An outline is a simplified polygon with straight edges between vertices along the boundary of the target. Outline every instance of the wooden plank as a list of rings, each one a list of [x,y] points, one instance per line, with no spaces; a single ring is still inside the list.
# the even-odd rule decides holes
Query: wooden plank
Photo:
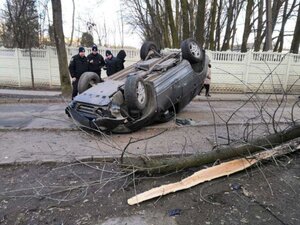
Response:
[[[205,169],[199,171],[188,177],[184,179],[179,182],[174,183],[160,186],[139,194],[129,199],[128,200],[128,204],[131,205],[137,204],[150,199],[161,196],[181,190],[187,189],[201,183],[232,174],[245,169],[251,166],[261,160],[289,153],[292,150],[288,149],[282,150],[279,145],[277,148],[259,153],[255,154],[250,158],[243,158],[237,159],[227,162],[222,163],[218,165]],[[295,150],[299,150],[299,145]]]

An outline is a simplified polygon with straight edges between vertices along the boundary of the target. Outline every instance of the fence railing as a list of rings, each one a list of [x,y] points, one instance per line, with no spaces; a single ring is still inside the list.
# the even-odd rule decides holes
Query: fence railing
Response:
[[[253,92],[257,91],[261,93],[280,93],[284,92],[293,93],[300,93],[300,55],[296,54],[286,53],[260,52],[249,52],[245,53],[233,52],[218,52],[206,51],[211,60],[212,68],[212,90],[216,92]]]
[[[292,93],[300,93],[300,54],[264,52],[249,52],[245,53],[233,52],[225,52],[205,51],[210,59],[212,66],[211,70],[212,72],[212,91],[219,92],[252,92],[257,91],[261,93],[270,93],[286,91]],[[31,87],[31,75],[29,55],[29,51],[22,49],[10,49],[0,48],[0,86],[17,87]],[[32,49],[33,68],[35,87],[56,88],[60,87],[60,82],[57,55],[55,48],[49,48],[45,49]],[[139,60],[139,50],[133,49],[124,49],[127,55],[125,66],[135,63]],[[67,54],[69,59],[78,52],[78,48],[67,48]],[[105,55],[106,48],[99,47],[100,54]],[[110,49],[115,56],[120,49]],[[86,48],[86,54],[90,53],[92,49]]]

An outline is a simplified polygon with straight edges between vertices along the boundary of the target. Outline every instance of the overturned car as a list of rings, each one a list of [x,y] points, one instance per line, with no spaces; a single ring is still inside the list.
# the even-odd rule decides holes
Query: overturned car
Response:
[[[203,49],[192,39],[187,39],[181,42],[181,51],[177,51],[166,53],[159,53],[156,45],[152,42],[145,42],[140,49],[140,61],[105,79],[101,84],[98,75],[90,72],[82,74],[78,85],[79,95],[70,103],[66,109],[66,113],[83,126],[102,131],[110,131],[116,133],[126,133],[134,131],[153,123],[158,122],[165,122],[169,120],[189,103],[200,91],[207,73],[208,62],[208,58]]]

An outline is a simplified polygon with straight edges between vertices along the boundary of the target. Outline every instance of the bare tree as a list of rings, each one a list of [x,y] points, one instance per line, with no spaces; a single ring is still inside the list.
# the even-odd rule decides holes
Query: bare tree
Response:
[[[196,31],[195,33],[196,39],[203,47],[204,41],[204,37],[205,31],[204,26],[205,28],[205,13],[206,1],[204,0],[198,0],[198,7],[196,19]]]
[[[67,54],[65,44],[65,40],[62,23],[62,14],[61,1],[59,0],[51,0],[52,2],[53,25],[54,29],[56,47],[58,58],[60,77],[62,93],[65,96],[69,96],[71,92],[70,78],[69,75],[68,69]]]
[[[217,46],[217,50],[220,50],[221,37],[221,33],[223,28],[223,22],[226,22],[224,21],[226,20],[222,21],[223,2],[223,0],[219,0],[218,9],[217,19],[216,32],[216,38],[215,38]]]
[[[3,13],[4,23],[4,30],[2,36],[4,46],[9,47],[27,48],[32,47],[39,47],[39,28],[38,13],[36,7],[36,0],[26,0],[22,1],[6,0],[4,7]]]
[[[69,46],[72,46],[73,41],[74,29],[75,15],[75,2],[76,1],[72,0],[72,6],[73,4],[72,13],[72,27],[70,41]]]
[[[209,27],[210,25],[209,34],[209,49],[211,50],[215,50],[215,37],[216,21],[217,5],[217,0],[213,0],[211,7],[210,14],[210,20]]]
[[[247,52],[247,44],[251,33],[253,32],[255,38],[254,47],[255,51],[260,51],[262,43],[266,43],[266,36],[267,32],[266,25],[267,20],[265,17],[267,6],[263,3],[267,2],[269,7],[270,17],[268,21],[270,21],[269,32],[271,38],[276,26],[281,26],[275,49],[281,51],[283,47],[284,28],[288,20],[293,14],[294,9],[297,5],[298,0],[275,0],[271,1],[259,0],[214,0],[210,1],[196,0],[131,0],[123,1],[127,8],[127,16],[126,21],[134,27],[138,27],[141,35],[144,40],[155,40],[159,46],[178,48],[180,40],[190,37],[194,37],[200,43],[213,50],[233,50],[237,37],[241,34],[238,34],[240,15],[245,5],[245,17],[241,51]],[[283,5],[286,6],[281,10]]]
[[[287,22],[290,17],[296,6],[296,4],[297,0],[293,0],[293,2],[289,10],[288,9],[289,1],[287,0],[285,2],[284,9],[282,17],[281,27],[280,32],[277,39],[274,49],[274,51],[282,52],[283,48],[284,41],[284,37],[285,27]]]
[[[250,21],[251,23],[251,18],[253,11],[254,4],[254,0],[248,0],[248,1],[246,9],[245,21],[244,25],[243,40],[242,38],[241,52],[247,52],[247,44],[249,36],[251,32],[252,27]]]
[[[119,33],[120,38],[121,42],[121,46],[123,49],[124,45],[124,21],[123,12],[123,8],[122,10],[120,5],[120,9],[119,13],[120,17],[118,21]]]
[[[266,22],[266,38],[264,48],[265,51],[271,50],[272,48],[272,16],[271,5],[271,1],[267,0],[266,1],[266,13],[267,17]]]
[[[172,47],[177,48],[179,47],[178,30],[175,24],[174,20],[172,7],[171,2],[171,0],[163,0],[165,1],[166,13],[168,14],[169,24],[171,32],[172,40]]]
[[[300,4],[299,4],[297,20],[295,27],[293,38],[290,50],[290,52],[297,54],[299,53],[300,34]]]
[[[188,6],[188,4],[187,0],[180,0],[181,4],[182,16],[182,37],[183,39],[187,39],[189,36],[190,35],[189,28],[190,25],[189,24]],[[173,12],[172,10],[171,13]]]
[[[264,12],[263,7],[264,9],[264,0],[259,0],[258,7],[258,12],[257,25],[256,38],[255,36],[254,49],[255,51],[259,51],[263,38],[262,34],[263,30],[264,23],[263,18]]]

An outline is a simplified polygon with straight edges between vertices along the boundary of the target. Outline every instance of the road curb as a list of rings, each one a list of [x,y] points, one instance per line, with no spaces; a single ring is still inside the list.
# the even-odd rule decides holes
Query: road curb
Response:
[[[64,103],[68,104],[70,101],[65,100],[61,98],[2,98],[1,96],[0,100],[0,104],[19,104],[17,103],[24,104],[34,104],[53,103]],[[219,102],[234,101],[247,101],[250,99],[244,98],[243,99],[231,98],[206,98],[197,97],[193,99],[192,102],[201,102],[205,101],[214,102],[221,101]],[[286,100],[290,102],[292,101],[296,101],[297,99],[297,97],[293,97],[295,98],[289,98]],[[276,99],[268,99],[268,101],[276,101]],[[265,101],[267,100],[265,99],[260,99],[259,101]],[[257,101],[259,100],[256,99],[254,100]]]
[[[0,100],[0,104],[15,104],[19,103],[23,104],[34,103],[68,103],[68,101],[67,101],[61,97],[55,98],[31,98],[15,97],[17,98],[12,97],[4,98],[6,97],[1,97]]]

